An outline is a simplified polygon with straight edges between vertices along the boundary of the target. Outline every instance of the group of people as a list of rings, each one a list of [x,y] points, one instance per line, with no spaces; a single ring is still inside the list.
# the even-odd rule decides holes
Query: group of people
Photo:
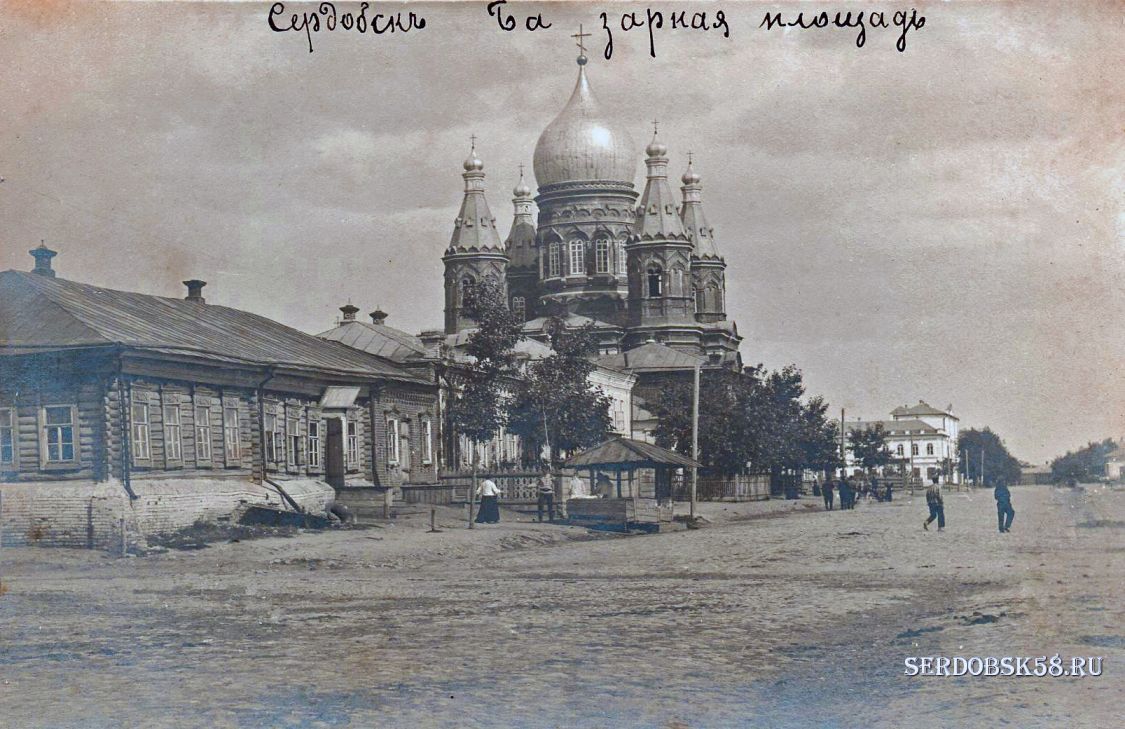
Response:
[[[819,486],[826,510],[833,510],[835,503],[835,494],[839,493],[839,505],[841,510],[854,509],[858,498],[874,499],[878,501],[893,501],[893,486],[890,482],[880,483],[877,477],[873,475],[868,479],[861,476],[850,477],[845,474],[838,479],[829,478]]]
[[[893,486],[889,481],[881,486],[876,476],[866,479],[859,475],[854,480],[845,474],[838,479],[828,478],[820,487],[826,510],[834,510],[834,493],[839,492],[839,503],[842,510],[853,509],[858,496],[889,502],[893,500]],[[938,476],[933,476],[931,485],[926,490],[926,501],[929,513],[923,524],[923,529],[927,531],[933,522],[937,522],[938,531],[942,531],[945,526],[944,503]],[[994,489],[994,498],[996,502],[998,518],[998,526],[1000,533],[1008,533],[1015,515],[1011,502],[1011,493],[1005,482],[999,482]]]
[[[498,523],[500,519],[498,501],[501,490],[491,478],[485,478],[479,484],[476,491],[480,504],[478,512],[475,523]],[[574,473],[567,485],[567,498],[610,498],[613,494],[613,486],[608,476],[599,473],[593,494],[583,479]],[[556,521],[556,501],[553,480],[549,472],[544,472],[536,481],[538,522],[542,522],[545,514],[550,522]]]

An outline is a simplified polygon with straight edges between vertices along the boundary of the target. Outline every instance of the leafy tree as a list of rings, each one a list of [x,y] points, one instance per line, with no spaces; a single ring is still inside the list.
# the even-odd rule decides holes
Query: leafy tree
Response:
[[[1104,475],[1107,458],[1118,446],[1111,438],[1100,442],[1092,442],[1080,450],[1067,453],[1055,459],[1051,463],[1052,479],[1057,482],[1073,479],[1077,481],[1087,481],[1096,479]]]
[[[700,419],[699,428],[700,462],[711,473],[734,474],[751,470],[762,473],[796,472],[806,468],[832,468],[839,462],[836,447],[838,433],[835,424],[826,418],[827,406],[819,396],[802,403],[805,391],[800,371],[792,366],[771,373],[759,365],[738,373],[725,370],[703,370],[700,382]],[[670,383],[646,405],[658,419],[655,435],[659,444],[690,456],[692,384],[689,380],[678,380]]]
[[[521,437],[537,453],[546,442],[550,447],[550,458],[553,464],[559,461],[562,453],[593,446],[605,440],[611,431],[612,422],[609,412],[613,400],[590,384],[588,379],[595,366],[588,357],[598,350],[592,326],[568,330],[563,322],[556,318],[546,323],[553,354],[530,364],[524,371],[509,410],[509,429]]]
[[[870,428],[856,428],[848,433],[848,443],[856,461],[869,473],[880,466],[884,466],[890,463],[892,459],[892,454],[887,446],[886,434],[882,423],[876,423]]]
[[[467,286],[463,311],[477,323],[477,328],[469,333],[465,349],[472,361],[458,368],[457,389],[450,405],[450,419],[456,432],[472,442],[472,482],[470,494],[469,527],[473,526],[479,459],[477,445],[492,440],[507,420],[506,394],[517,363],[514,348],[520,337],[520,322],[508,308],[504,291],[498,283],[487,280]]]
[[[1000,481],[1007,483],[1018,483],[1021,475],[1021,468],[1018,460],[1009,453],[999,436],[986,427],[981,430],[969,429],[961,431],[958,440],[958,450],[964,455],[963,472],[967,479],[981,481],[982,451],[984,468],[983,479],[984,485],[991,486]]]

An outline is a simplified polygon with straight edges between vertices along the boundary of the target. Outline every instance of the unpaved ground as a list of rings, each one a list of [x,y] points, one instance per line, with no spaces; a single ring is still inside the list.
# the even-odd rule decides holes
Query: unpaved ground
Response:
[[[712,727],[741,726],[1116,726],[1125,712],[1125,587],[1125,492],[1096,488],[1076,490],[1014,489],[1016,520],[1012,534],[998,535],[990,493],[950,494],[946,533],[922,532],[922,496],[830,514],[813,508],[815,501],[703,506],[712,527],[663,535],[592,538],[580,529],[510,522],[469,531],[444,512],[442,534],[428,534],[420,517],[383,528],[217,544],[206,549],[127,559],[80,551],[5,548],[0,557],[0,726]],[[1101,678],[909,678],[902,675],[906,655],[1054,655],[1106,656]]]

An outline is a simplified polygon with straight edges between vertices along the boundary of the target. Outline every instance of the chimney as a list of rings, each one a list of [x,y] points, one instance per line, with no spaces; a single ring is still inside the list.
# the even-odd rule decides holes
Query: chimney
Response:
[[[388,314],[377,307],[377,309],[369,314],[373,324],[378,325],[384,325],[386,319]]]
[[[342,321],[347,322],[356,320],[356,313],[360,310],[349,302],[348,304],[339,308],[343,315]]]
[[[181,282],[187,287],[188,293],[184,300],[202,304],[206,303],[202,294],[202,290],[207,282],[196,279],[192,279]]]
[[[41,275],[53,278],[57,275],[52,268],[51,259],[58,254],[45,246],[45,242],[41,241],[40,246],[28,252],[35,258],[35,265],[31,272]]]

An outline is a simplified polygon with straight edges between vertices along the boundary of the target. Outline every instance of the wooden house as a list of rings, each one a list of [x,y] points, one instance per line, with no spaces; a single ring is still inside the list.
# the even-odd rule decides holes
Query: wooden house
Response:
[[[0,514],[5,539],[84,544],[102,543],[123,530],[142,536],[233,513],[241,503],[276,503],[322,511],[335,498],[356,505],[384,500],[384,494],[407,480],[436,480],[433,432],[437,398],[432,376],[334,342],[328,342],[252,313],[204,302],[202,281],[188,280],[185,300],[114,290],[57,278],[49,263],[55,252],[39,247],[33,272],[0,272]],[[405,418],[418,425],[405,440],[399,425]],[[403,469],[404,452],[419,454]]]

